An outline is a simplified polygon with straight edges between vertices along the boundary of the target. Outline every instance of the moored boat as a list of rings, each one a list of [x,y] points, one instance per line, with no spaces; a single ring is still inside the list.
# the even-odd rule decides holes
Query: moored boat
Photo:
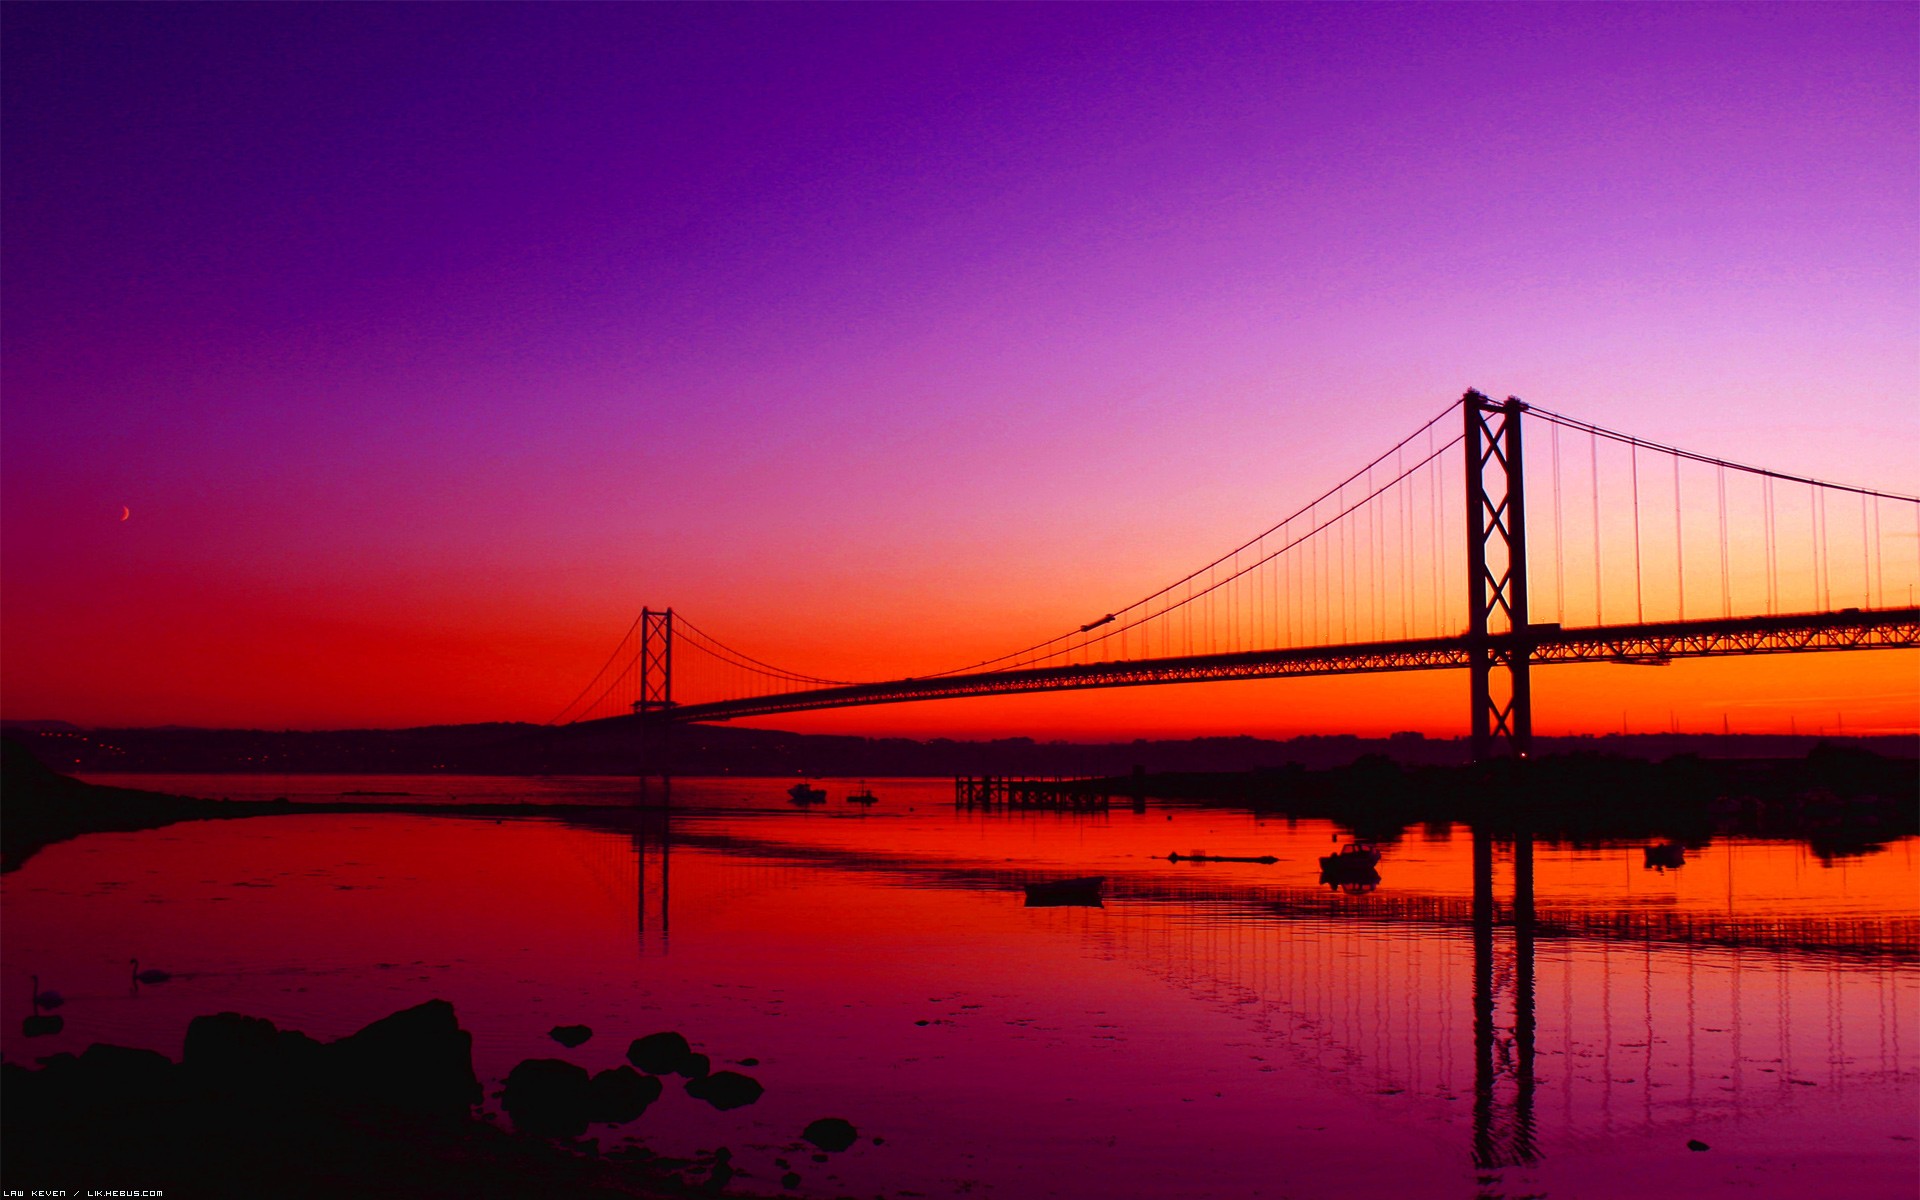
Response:
[[[1344,846],[1334,855],[1322,856],[1319,861],[1324,871],[1351,870],[1363,867],[1370,870],[1376,868],[1381,858],[1380,850],[1368,843],[1355,840]]]
[[[861,790],[846,797],[847,803],[870,807],[878,802],[878,798],[873,794],[862,780]]]
[[[1366,842],[1353,841],[1334,854],[1320,857],[1321,881],[1332,886],[1349,888],[1358,887],[1369,890],[1381,880],[1377,868],[1381,855],[1378,849]]]
[[[787,791],[792,803],[799,805],[817,804],[826,802],[827,794],[824,789],[814,787],[809,784],[804,782],[796,784]]]

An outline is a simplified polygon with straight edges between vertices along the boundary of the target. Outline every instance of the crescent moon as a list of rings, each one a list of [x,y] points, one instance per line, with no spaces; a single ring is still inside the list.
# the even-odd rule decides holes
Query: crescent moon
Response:
[[[130,518],[130,510],[127,506],[123,505],[122,512],[119,519],[124,522]]]

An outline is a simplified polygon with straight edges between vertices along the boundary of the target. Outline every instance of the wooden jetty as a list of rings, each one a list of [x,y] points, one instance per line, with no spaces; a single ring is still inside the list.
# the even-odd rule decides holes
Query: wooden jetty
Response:
[[[957,809],[988,809],[1070,811],[1104,811],[1112,805],[1112,780],[1059,778],[1037,779],[986,776],[978,777],[964,776],[955,778],[955,805]]]

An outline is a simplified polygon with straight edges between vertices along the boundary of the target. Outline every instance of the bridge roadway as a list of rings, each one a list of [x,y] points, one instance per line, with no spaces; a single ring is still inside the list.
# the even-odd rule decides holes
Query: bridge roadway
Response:
[[[973,696],[1193,682],[1463,668],[1470,667],[1471,640],[1464,634],[1450,637],[1118,661],[917,678],[820,688],[717,702],[676,705],[658,714],[674,722],[708,722],[789,712]],[[1890,609],[1847,609],[1837,612],[1573,628],[1537,623],[1528,628],[1532,664],[1605,663],[1658,666],[1676,659],[1920,647],[1920,606]],[[1510,645],[1515,635],[1503,632],[1487,639],[1495,647]]]

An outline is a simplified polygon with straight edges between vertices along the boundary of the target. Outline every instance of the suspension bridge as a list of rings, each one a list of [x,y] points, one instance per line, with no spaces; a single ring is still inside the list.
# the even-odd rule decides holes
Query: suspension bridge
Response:
[[[1920,498],[1757,467],[1654,442],[1509,399],[1472,392],[1280,522],[1156,592],[1022,649],[930,674],[867,682],[828,679],[773,665],[721,642],[672,609],[644,608],[599,671],[553,723],[630,715],[650,727],[825,709],[986,695],[1278,677],[1450,669],[1469,671],[1468,722],[1475,759],[1529,753],[1533,728],[1532,667],[1565,663],[1671,664],[1675,659],[1920,647]],[[1527,446],[1522,427],[1538,425],[1547,437]]]

